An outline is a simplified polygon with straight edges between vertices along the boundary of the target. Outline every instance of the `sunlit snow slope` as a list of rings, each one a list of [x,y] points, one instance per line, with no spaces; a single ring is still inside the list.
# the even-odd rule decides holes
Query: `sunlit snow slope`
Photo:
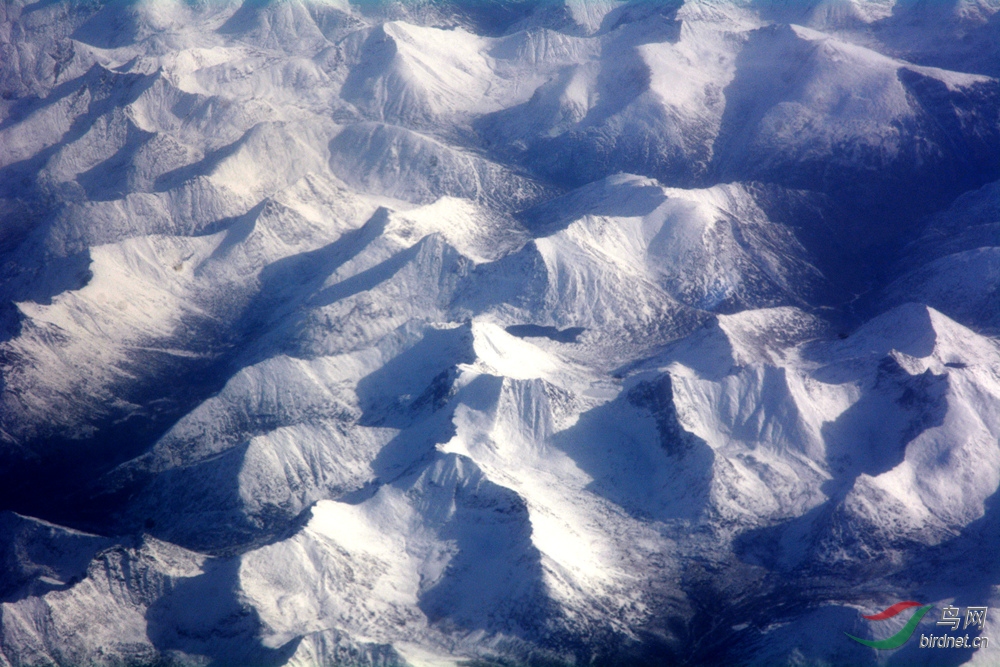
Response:
[[[0,667],[36,665],[828,665],[943,664],[914,643],[888,654],[846,639],[882,631],[859,618],[903,599],[962,607],[1000,603],[1000,73],[1000,3],[995,0],[543,0],[352,2],[343,0],[9,0],[0,3]],[[1000,664],[1000,647],[949,654],[950,663]]]

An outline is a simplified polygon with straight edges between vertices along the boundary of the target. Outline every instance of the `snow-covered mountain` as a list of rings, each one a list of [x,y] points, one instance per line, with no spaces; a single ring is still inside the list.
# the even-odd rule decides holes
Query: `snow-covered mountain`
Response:
[[[344,0],[5,0],[0,18],[0,665],[329,665],[998,664],[996,647],[939,655],[911,644],[887,653],[843,636],[883,637],[860,618],[902,600],[963,607],[999,603],[1000,458],[1000,4],[994,0],[553,0],[350,2]]]

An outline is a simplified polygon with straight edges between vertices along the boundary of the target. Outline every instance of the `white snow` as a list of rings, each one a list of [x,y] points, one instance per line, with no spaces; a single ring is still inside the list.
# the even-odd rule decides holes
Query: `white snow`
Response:
[[[791,190],[801,173],[819,190],[841,172],[857,180],[948,163],[957,147],[990,140],[977,114],[994,99],[996,79],[931,57],[914,64],[890,41],[908,33],[935,44],[934,16],[953,30],[992,30],[997,3],[964,1],[940,10],[883,1],[751,2],[693,1],[677,9],[615,0],[566,0],[479,36],[476,15],[441,3],[350,4],[341,0],[187,3],[165,0],[77,8],[13,0],[0,13],[0,300],[15,306],[0,312],[0,442],[12,466],[105,450],[82,488],[117,504],[102,536],[11,513],[1,514],[0,664],[234,663],[455,665],[467,660],[593,662],[656,637],[664,649],[695,656],[706,605],[757,604],[775,580],[858,572],[858,589],[806,599],[753,618],[719,616],[726,628],[775,640],[746,659],[811,662],[826,640],[796,644],[792,627],[825,628],[911,557],[973,540],[989,528],[1000,477],[1000,370],[996,184],[963,196],[928,222],[877,299],[879,315],[842,329],[824,290],[843,296],[821,271],[840,217],[824,216],[818,231],[782,207],[836,211],[830,193]],[[155,426],[134,442],[100,439],[132,420]],[[906,78],[917,75],[944,100],[936,110]],[[850,312],[873,312],[864,294]]]

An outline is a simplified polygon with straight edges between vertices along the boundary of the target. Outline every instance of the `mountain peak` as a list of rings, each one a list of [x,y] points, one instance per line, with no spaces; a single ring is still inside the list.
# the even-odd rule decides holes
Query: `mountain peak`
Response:
[[[1000,29],[998,0],[689,0],[478,0],[355,2],[340,0],[108,1],[0,1],[0,664],[454,665],[467,664],[918,664],[935,658],[913,639],[889,657],[851,639],[883,630],[860,619],[903,599],[970,608],[996,606],[996,497],[1000,483],[1000,245]],[[998,664],[988,646],[944,657]]]

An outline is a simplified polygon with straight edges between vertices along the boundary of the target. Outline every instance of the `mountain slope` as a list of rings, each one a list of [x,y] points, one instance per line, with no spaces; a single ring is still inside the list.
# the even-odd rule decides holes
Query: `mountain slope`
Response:
[[[1000,488],[1000,350],[997,333],[1000,95],[993,62],[996,2],[725,1],[267,2],[8,2],[0,6],[0,664],[520,665],[805,664],[933,664],[913,641],[889,655],[848,640],[901,629],[904,615],[877,627],[860,617],[904,599],[969,608],[996,600],[997,493]],[[950,657],[955,664],[997,662],[989,647]]]

